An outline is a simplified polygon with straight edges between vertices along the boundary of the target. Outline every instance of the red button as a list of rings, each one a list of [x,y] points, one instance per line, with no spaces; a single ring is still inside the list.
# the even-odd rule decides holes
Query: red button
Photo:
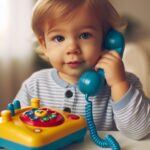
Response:
[[[69,114],[68,117],[70,119],[75,120],[81,118],[78,116],[73,114]]]

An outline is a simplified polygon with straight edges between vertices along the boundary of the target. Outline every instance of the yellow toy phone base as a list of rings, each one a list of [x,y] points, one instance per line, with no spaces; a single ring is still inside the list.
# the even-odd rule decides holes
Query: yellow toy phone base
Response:
[[[31,106],[22,108],[21,109],[19,101],[18,101],[13,104],[9,104],[8,106],[8,110],[5,110],[1,112],[0,123],[0,147],[3,147],[12,150],[20,149],[23,150],[54,150],[59,149],[70,144],[74,142],[82,142],[86,133],[86,122],[84,118],[83,117],[60,110],[51,108],[41,107],[40,106],[39,99],[32,99],[31,102]]]

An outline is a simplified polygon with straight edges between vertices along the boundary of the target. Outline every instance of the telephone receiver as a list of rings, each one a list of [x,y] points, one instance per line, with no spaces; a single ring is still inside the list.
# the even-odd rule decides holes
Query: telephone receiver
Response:
[[[89,100],[89,97],[92,96],[96,95],[100,90],[102,90],[105,85],[105,75],[103,69],[98,69],[98,71],[96,71],[92,69],[90,69],[82,74],[79,80],[78,85],[79,89],[85,96],[86,103],[85,108],[85,116],[87,121],[87,125],[89,129],[91,139],[100,147],[108,148],[112,148],[112,150],[121,150],[119,143],[116,141],[114,137],[110,135],[106,135],[102,140],[101,136],[100,138],[97,132],[96,126],[95,126],[92,112],[92,101]],[[123,35],[119,32],[113,29],[111,29],[106,35],[103,45],[103,48],[107,50],[116,50],[120,55],[122,57],[125,45],[125,43]]]
[[[83,73],[80,78],[78,84],[79,90],[84,94],[88,96],[92,96],[96,95],[98,91],[102,90],[106,82],[105,81],[105,77],[103,69],[98,69],[98,71],[96,71],[92,69],[90,69]],[[103,44],[103,48],[107,50],[116,50],[120,55],[122,57],[125,45],[125,41],[123,36],[122,33],[119,32],[114,29],[110,29],[107,33],[104,40]]]

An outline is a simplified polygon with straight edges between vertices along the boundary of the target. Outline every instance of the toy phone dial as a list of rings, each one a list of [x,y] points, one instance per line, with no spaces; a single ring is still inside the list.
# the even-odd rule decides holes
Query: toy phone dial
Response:
[[[85,93],[85,98],[87,103],[85,113],[86,111],[86,118],[88,126],[90,133],[90,135],[92,139],[98,146],[106,148],[111,148],[114,150],[119,150],[121,149],[119,145],[115,139],[110,135],[105,136],[104,140],[100,138],[97,133],[95,124],[94,124],[92,112],[92,103],[93,102],[89,101],[89,96],[93,96],[97,94],[96,93],[104,87],[105,83],[105,79],[104,72],[102,69],[98,69],[98,71],[95,71],[91,69],[82,74],[79,81],[78,85],[80,90],[84,95]],[[122,34],[119,32],[113,29],[111,29],[106,35],[103,45],[104,48],[108,50],[116,50],[120,55],[122,57],[125,44],[124,38]]]

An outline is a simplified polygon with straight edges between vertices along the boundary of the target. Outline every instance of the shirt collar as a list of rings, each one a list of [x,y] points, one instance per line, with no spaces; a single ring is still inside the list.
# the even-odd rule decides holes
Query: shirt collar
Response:
[[[51,75],[54,81],[59,85],[64,88],[66,88],[77,87],[77,83],[75,84],[71,84],[61,79],[59,75],[58,76],[58,71],[55,69],[53,69],[51,73]]]

